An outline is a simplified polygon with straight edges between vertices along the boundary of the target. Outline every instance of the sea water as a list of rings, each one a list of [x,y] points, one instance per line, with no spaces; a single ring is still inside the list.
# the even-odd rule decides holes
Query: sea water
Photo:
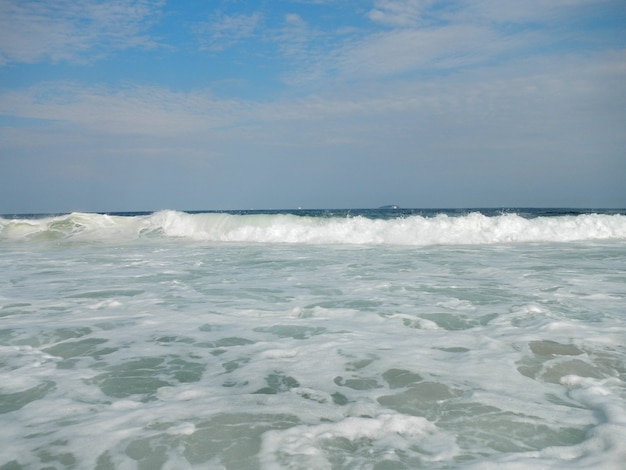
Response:
[[[626,216],[623,212],[545,211],[305,211],[262,213],[187,213],[171,211],[130,215],[82,214],[0,218],[0,469],[414,469],[624,468],[626,458]]]

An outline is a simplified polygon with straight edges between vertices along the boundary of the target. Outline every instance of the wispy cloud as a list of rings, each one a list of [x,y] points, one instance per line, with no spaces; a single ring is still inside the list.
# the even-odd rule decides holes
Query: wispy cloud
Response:
[[[432,0],[377,0],[365,14],[370,24],[344,36],[328,30],[320,41],[321,35],[305,34],[304,21],[294,22],[291,42],[287,34],[277,37],[282,43],[298,45],[298,54],[292,54],[296,67],[288,74],[290,84],[310,84],[315,80],[325,84],[327,79],[336,80],[362,81],[414,77],[419,80],[422,74],[458,73],[468,67],[484,67],[514,59],[547,56],[553,50],[564,51],[574,32],[597,8],[611,7],[615,0],[530,0],[526,2],[511,0],[484,0],[477,2],[439,2]],[[599,38],[581,33],[576,35],[576,46],[579,50],[587,44],[591,46]]]
[[[157,138],[211,135],[230,132],[234,129],[265,129],[251,138],[258,138],[263,133],[298,142],[300,135],[282,135],[281,130],[299,127],[320,130],[320,137],[326,133],[344,132],[346,128],[333,128],[338,121],[345,123],[367,123],[372,119],[371,135],[377,135],[380,119],[400,119],[404,124],[393,123],[399,133],[425,126],[426,122],[445,122],[444,129],[457,128],[491,127],[508,128],[513,132],[524,126],[540,132],[550,116],[556,116],[544,133],[555,135],[559,129],[558,115],[567,115],[570,123],[576,115],[590,130],[602,126],[603,115],[612,124],[623,113],[622,106],[626,106],[626,98],[617,101],[612,91],[626,76],[626,52],[605,54],[592,59],[569,56],[557,61],[541,58],[499,67],[497,74],[491,67],[476,69],[471,72],[421,80],[395,79],[391,87],[383,82],[350,83],[327,88],[296,99],[287,97],[270,101],[217,98],[209,90],[173,91],[163,87],[132,85],[121,88],[89,86],[71,82],[52,82],[0,93],[0,110],[5,115],[65,124],[74,131],[104,135],[149,136]]]
[[[492,0],[443,2],[434,0],[375,0],[374,8],[369,11],[368,16],[370,20],[392,27],[429,27],[456,22],[482,23],[486,22],[497,23],[549,22],[555,19],[562,19],[570,15],[577,15],[620,2],[615,0],[527,0],[522,2],[515,0]]]
[[[88,61],[95,56],[99,56],[110,51],[139,47],[150,48],[156,45],[155,41],[146,32],[157,18],[164,1],[132,0],[114,0],[106,2],[87,0],[79,2],[71,0],[58,0],[53,2],[44,0],[1,0],[0,5],[0,66],[12,63],[34,63],[38,61]]]
[[[502,47],[502,43],[497,42],[498,37],[487,29],[469,25],[454,25],[430,30],[410,29],[401,29],[372,35],[361,41],[345,46],[336,56],[336,67],[341,75],[350,79],[368,79],[395,76],[409,72],[415,72],[427,67],[431,70],[464,66],[481,62],[492,55],[495,49]]]
[[[260,12],[256,12],[249,14],[239,14],[227,15],[223,13],[219,13],[212,15],[208,21],[204,21],[199,23],[193,28],[199,42],[201,50],[220,51],[227,49],[244,40],[251,38],[257,33],[263,22],[263,18]]]
[[[377,0],[373,9],[369,11],[368,16],[370,20],[392,27],[405,27],[423,24],[428,18],[427,13],[436,0],[404,0],[400,1],[388,0]]]
[[[503,185],[514,177],[559,184],[565,167],[581,181],[596,170],[595,187],[600,188],[610,179],[614,193],[623,192],[626,93],[626,47],[607,11],[624,9],[614,0],[482,0],[478,1],[378,0],[367,6],[357,2],[301,0],[253,11],[239,1],[220,4],[243,8],[234,14],[187,7],[184,16],[198,22],[195,29],[178,21],[183,15],[171,2],[161,15],[161,3],[142,1],[68,1],[0,0],[0,63],[13,65],[3,69],[11,79],[0,90],[0,157],[13,166],[15,176],[35,167],[44,181],[53,172],[89,186],[93,178],[123,179],[132,167],[138,176],[161,167],[165,179],[177,171],[180,182],[192,178],[203,189],[209,179],[229,193],[243,171],[249,181],[276,181],[276,167],[284,171],[284,181],[310,180],[301,167],[320,170],[317,186],[341,161],[347,178],[357,168],[376,176],[385,173],[431,184],[435,173],[445,183],[451,174],[463,185],[469,173],[478,181]],[[145,54],[138,57],[151,70],[165,70],[163,74],[137,73],[130,78],[128,55],[116,63],[113,53],[130,47],[152,48],[151,25],[159,18],[170,24],[165,37],[177,54]],[[76,76],[46,62],[88,60],[109,53],[119,73],[102,78],[86,72]],[[23,70],[34,75],[21,86],[18,75]],[[594,24],[594,5],[606,9]],[[227,169],[233,180],[222,177],[215,168]],[[0,171],[0,182],[12,181],[9,173]],[[19,63],[45,63],[40,67],[19,67]],[[47,77],[33,76],[41,70],[52,71]],[[239,88],[227,84],[237,80],[247,83]],[[343,21],[338,12],[349,11],[349,20]],[[209,54],[188,49],[194,43]],[[576,48],[567,42],[576,36]]]
[[[236,100],[216,100],[207,92],[176,92],[160,87],[132,85],[116,89],[100,86],[87,86],[71,82],[42,83],[22,90],[6,92],[0,96],[0,109],[2,113],[23,118],[69,123],[74,129],[108,135],[141,135],[162,136],[183,135],[204,130],[231,125],[233,121],[232,115],[238,106]]]
[[[281,26],[276,32],[274,39],[284,54],[290,57],[306,57],[307,50],[313,45],[317,34],[306,22],[299,14],[293,13],[289,13],[284,16],[284,20]]]

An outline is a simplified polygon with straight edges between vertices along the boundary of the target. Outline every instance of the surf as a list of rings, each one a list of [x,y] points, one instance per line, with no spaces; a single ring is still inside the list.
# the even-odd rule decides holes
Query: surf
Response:
[[[563,242],[601,240],[626,240],[626,214],[585,213],[573,215],[540,216],[505,213],[490,216],[478,211],[459,214],[436,213],[432,215],[411,215],[401,214],[388,218],[374,217],[356,212],[338,215],[326,212],[314,214],[284,211],[245,213],[208,212],[192,213],[170,210],[140,215],[117,215],[93,213],[77,213],[36,218],[0,218],[0,241],[88,241],[111,242],[163,237],[167,238],[208,242],[367,245],[425,246],[430,245],[476,245],[537,242]]]

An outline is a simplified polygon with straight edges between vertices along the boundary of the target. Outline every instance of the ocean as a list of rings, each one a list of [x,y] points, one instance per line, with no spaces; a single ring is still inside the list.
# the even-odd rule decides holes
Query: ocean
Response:
[[[0,220],[0,469],[492,469],[623,469],[626,461],[626,210],[517,209],[513,210],[358,210],[119,213],[115,214],[5,215]]]

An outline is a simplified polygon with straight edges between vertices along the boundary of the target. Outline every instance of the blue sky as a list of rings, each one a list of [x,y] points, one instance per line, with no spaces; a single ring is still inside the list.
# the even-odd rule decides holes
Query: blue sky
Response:
[[[361,0],[188,1],[108,0],[0,0],[0,213],[99,211],[375,207],[391,203],[406,207],[513,207],[517,206],[626,207],[626,3],[622,0]]]

